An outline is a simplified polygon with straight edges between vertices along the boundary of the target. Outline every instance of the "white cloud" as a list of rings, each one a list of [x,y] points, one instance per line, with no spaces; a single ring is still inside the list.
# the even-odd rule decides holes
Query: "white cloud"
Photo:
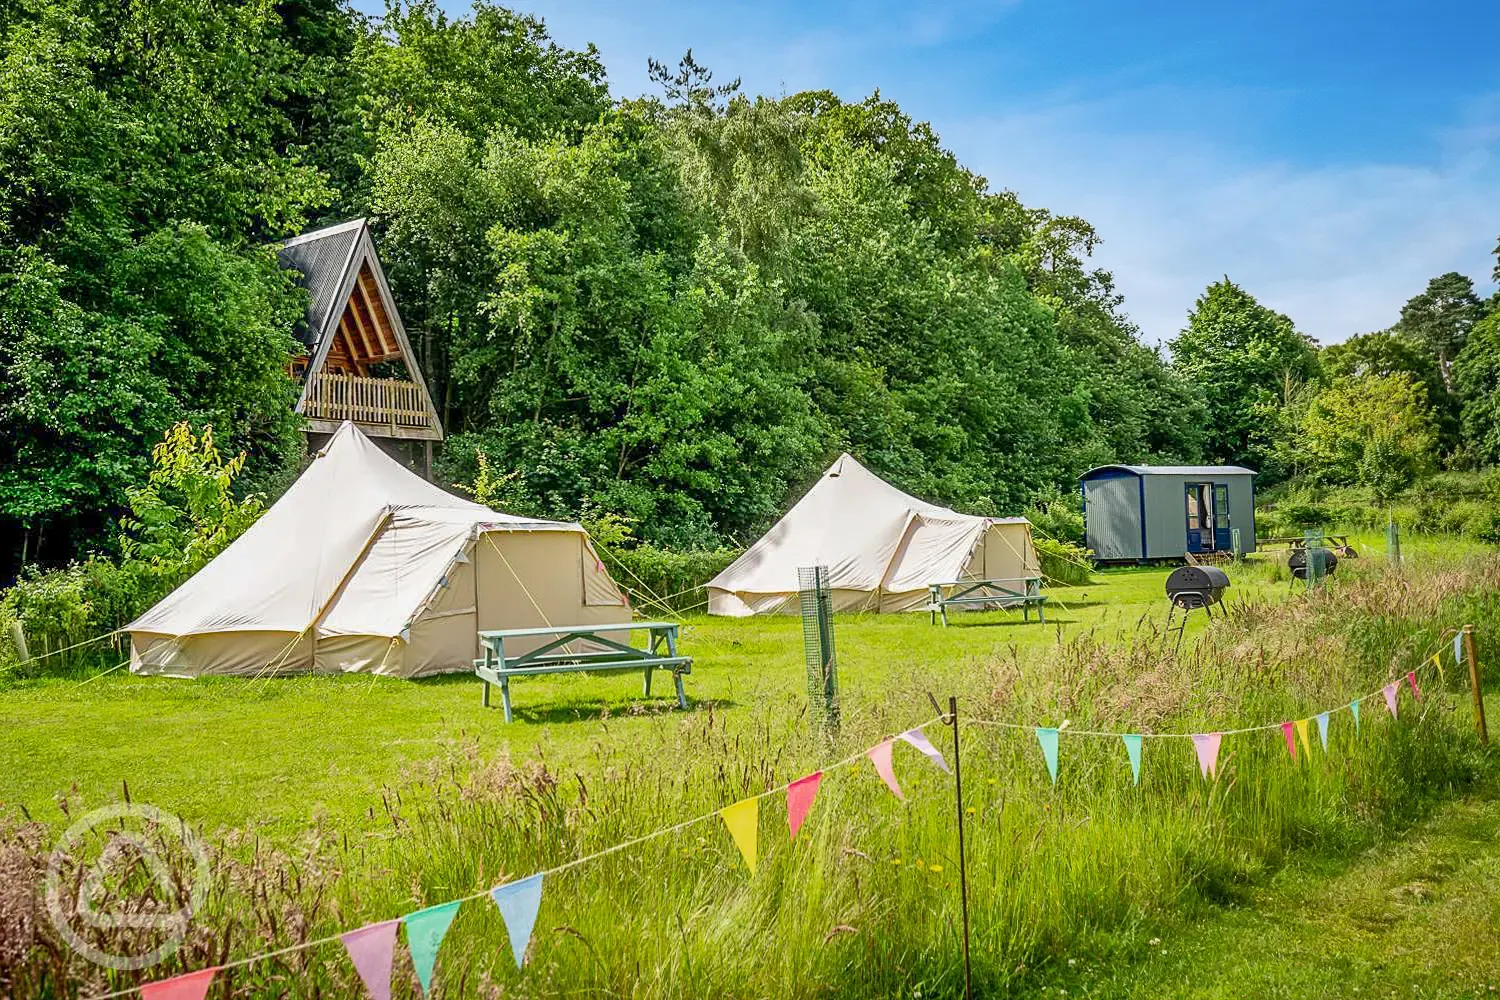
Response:
[[[1108,75],[1079,73],[1046,99],[993,89],[986,71],[1029,54],[1013,40],[1001,41],[1016,0],[993,0],[982,7],[956,0],[912,6],[902,0],[864,0],[819,7],[788,0],[703,4],[554,1],[517,4],[544,17],[554,38],[571,48],[597,43],[617,97],[652,91],[645,69],[647,55],[673,64],[687,47],[723,81],[743,74],[746,92],[772,94],[825,87],[856,101],[878,87],[917,120],[929,120],[961,162],[1032,205],[1087,218],[1105,239],[1096,262],[1114,272],[1127,310],[1149,342],[1171,339],[1205,286],[1226,273],[1267,305],[1291,316],[1300,329],[1326,342],[1391,325],[1402,303],[1438,274],[1454,269],[1469,275],[1487,292],[1500,213],[1500,94],[1477,95],[1432,127],[1429,156],[1382,162],[1341,162],[1312,134],[1295,144],[1321,166],[1276,157],[1272,133],[1315,98],[1292,83],[1278,91],[1150,84],[1171,72],[1143,52]],[[945,46],[995,38],[986,55],[945,56]],[[447,0],[450,13],[463,13],[467,0]]]
[[[1470,121],[1434,146],[1433,162],[1412,164],[1354,164],[1314,167],[1254,160],[1181,133],[1141,134],[1110,128],[1110,107],[1077,104],[1041,108],[1031,112],[942,122],[943,137],[965,163],[1032,204],[1087,218],[1105,237],[1096,261],[1114,272],[1128,311],[1150,341],[1169,339],[1182,325],[1193,302],[1206,285],[1226,273],[1264,303],[1292,317],[1300,329],[1326,342],[1391,325],[1403,303],[1435,275],[1453,269],[1470,275],[1487,291],[1496,236],[1500,233],[1500,167],[1487,148],[1496,139],[1487,128]]]

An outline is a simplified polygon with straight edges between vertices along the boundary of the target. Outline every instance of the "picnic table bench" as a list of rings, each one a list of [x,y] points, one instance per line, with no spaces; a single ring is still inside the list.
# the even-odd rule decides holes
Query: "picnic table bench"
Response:
[[[478,633],[484,656],[474,661],[475,673],[483,682],[482,705],[489,707],[491,685],[500,689],[506,723],[513,721],[509,686],[510,678],[576,672],[642,671],[644,675],[644,696],[650,697],[653,672],[659,668],[672,671],[679,708],[687,708],[682,677],[691,672],[692,658],[677,654],[678,624],[673,622],[635,621],[623,623],[550,626],[482,631]],[[506,640],[515,641],[548,636],[552,638],[526,653],[507,655]],[[649,631],[648,641],[644,649],[611,637],[607,633]],[[597,648],[577,652],[565,648],[578,641]]]
[[[1041,576],[980,580],[950,581],[929,584],[931,598],[929,606],[932,623],[936,623],[938,615],[941,614],[944,626],[948,625],[947,610],[949,606],[959,606],[995,604],[1005,608],[1022,607],[1024,621],[1029,621],[1029,611],[1033,605],[1037,609],[1039,623],[1045,623],[1044,610],[1047,597],[1041,594]]]

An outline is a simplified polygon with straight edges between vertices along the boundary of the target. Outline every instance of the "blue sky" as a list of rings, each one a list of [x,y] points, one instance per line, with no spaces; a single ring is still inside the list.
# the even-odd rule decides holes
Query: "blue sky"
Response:
[[[854,101],[878,88],[915,118],[930,121],[961,162],[1032,205],[1088,218],[1105,238],[1095,261],[1114,272],[1127,310],[1150,342],[1172,337],[1203,287],[1225,273],[1324,343],[1391,325],[1404,301],[1436,274],[1459,269],[1488,292],[1500,222],[1500,3],[1279,2],[1130,4],[1073,0],[905,3],[882,0],[743,3],[544,0],[508,5],[541,16],[564,46],[598,46],[617,97],[646,92],[648,55],[673,63],[688,48],[722,80],[741,76],[748,93],[780,94],[819,87]],[[442,0],[452,15],[468,10],[467,0]]]

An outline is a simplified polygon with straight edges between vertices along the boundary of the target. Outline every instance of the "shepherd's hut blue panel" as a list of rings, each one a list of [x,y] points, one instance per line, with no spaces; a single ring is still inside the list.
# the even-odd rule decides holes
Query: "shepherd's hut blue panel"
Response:
[[[1236,528],[1242,553],[1255,551],[1253,470],[1235,466],[1115,466],[1097,467],[1081,477],[1085,508],[1086,544],[1101,562],[1183,559],[1185,553],[1203,554],[1232,550]]]

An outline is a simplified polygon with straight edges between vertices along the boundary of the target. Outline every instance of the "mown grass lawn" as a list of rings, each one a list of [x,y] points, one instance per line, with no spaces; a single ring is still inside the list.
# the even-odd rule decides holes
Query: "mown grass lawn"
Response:
[[[1107,571],[1088,587],[1056,591],[1047,626],[1023,625],[1007,614],[966,615],[947,630],[918,615],[842,617],[838,629],[846,724],[835,750],[808,732],[799,621],[688,619],[682,643],[697,658],[686,716],[664,698],[640,705],[638,679],[616,675],[516,682],[517,722],[480,707],[479,684],[466,676],[413,682],[364,677],[184,681],[123,675],[27,683],[0,692],[0,810],[15,806],[56,827],[71,812],[130,794],[224,836],[223,882],[202,917],[203,949],[180,957],[183,969],[205,964],[226,941],[285,941],[284,913],[297,911],[316,935],[460,897],[530,872],[553,871],[532,966],[518,974],[497,944],[503,934],[489,908],[469,906],[445,944],[445,976],[523,986],[531,994],[953,996],[959,982],[955,829],[949,779],[907,748],[896,767],[909,799],[896,803],[857,755],[878,736],[931,717],[926,695],[961,692],[972,712],[1005,723],[1075,724],[1075,730],[1199,732],[1329,707],[1446,646],[1445,628],[1470,620],[1500,635],[1491,598],[1500,570],[1478,545],[1408,544],[1415,565],[1393,573],[1371,559],[1326,592],[1304,602],[1275,562],[1234,568],[1234,599],[1251,605],[1179,657],[1159,655],[1167,568]],[[1252,907],[1311,906],[1360,856],[1466,789],[1487,788],[1493,772],[1466,728],[1463,679],[1450,672],[1393,721],[1374,713],[1362,733],[1339,717],[1329,747],[1298,764],[1266,733],[1232,739],[1221,781],[1202,781],[1185,740],[1152,745],[1139,787],[1130,780],[1119,740],[1067,740],[1059,780],[1050,782],[1030,732],[966,726],[964,774],[976,971],[986,989],[1142,996],[1190,994],[1224,955],[1240,964],[1220,995],[1321,995],[1317,977],[1260,960]],[[858,766],[832,773],[807,833],[793,844],[775,796],[760,807],[760,870],[750,878],[714,810],[853,752]],[[347,964],[325,948],[316,963],[247,968],[236,988],[244,997],[277,996],[289,979],[336,993],[349,984]],[[570,862],[694,817],[706,822],[575,868]],[[1236,953],[1214,947],[1214,923],[1247,937]],[[1482,935],[1485,921],[1466,910],[1446,932]]]
[[[478,682],[465,673],[413,682],[363,676],[188,680],[133,677],[121,670],[91,681],[52,679],[0,691],[0,806],[22,806],[33,818],[56,825],[64,819],[59,801],[93,805],[129,794],[208,827],[255,828],[271,836],[292,836],[323,820],[336,827],[358,821],[380,803],[380,790],[413,763],[429,760],[454,743],[465,742],[486,755],[505,749],[518,758],[541,751],[555,770],[581,767],[597,741],[634,740],[650,727],[677,725],[665,682],[658,678],[653,701],[642,702],[639,678],[622,674],[519,679],[512,685],[517,720],[507,727],[498,708],[482,709]],[[1163,626],[1167,609],[1162,588],[1170,567],[1104,569],[1090,586],[1051,589],[1047,625],[1022,624],[1016,612],[958,613],[951,627],[932,626],[926,613],[840,616],[836,633],[844,714],[856,714],[900,696],[913,704],[893,716],[914,723],[932,714],[921,689],[941,697],[951,681],[997,655],[1020,655],[1089,629],[1105,640]],[[691,710],[720,712],[732,726],[793,720],[807,704],[799,620],[792,616],[727,621],[700,615],[685,617],[681,647],[696,659],[687,686]],[[1273,558],[1232,569],[1231,601],[1286,599],[1294,590]],[[1459,558],[1482,548],[1454,540],[1412,540],[1405,544],[1411,557]],[[1357,539],[1367,558],[1380,558],[1383,540],[1373,535]],[[1204,627],[1204,617],[1195,613],[1187,637]]]
[[[482,709],[479,682],[464,674],[414,681],[357,676],[190,680],[132,677],[122,670],[86,683],[71,679],[33,682],[0,693],[0,803],[22,806],[36,819],[55,824],[64,818],[57,802],[63,795],[91,805],[129,794],[207,826],[256,827],[269,834],[294,834],[325,818],[335,826],[353,822],[379,803],[379,791],[409,764],[430,759],[456,741],[470,742],[484,755],[506,748],[517,758],[540,750],[556,770],[581,766],[596,741],[634,740],[649,727],[678,724],[666,681],[658,677],[653,701],[642,703],[639,677],[617,674],[520,679],[512,685],[517,720],[507,727],[498,708]],[[1022,624],[1018,612],[958,613],[951,627],[932,626],[926,613],[840,616],[836,634],[845,715],[927,688],[940,697],[952,679],[995,656],[1025,653],[1090,628],[1105,636],[1161,626],[1165,619],[1164,581],[1169,568],[1106,569],[1090,586],[1052,589],[1047,625]],[[731,621],[694,615],[683,620],[682,648],[696,659],[687,686],[691,710],[721,712],[733,725],[795,718],[807,703],[800,623],[794,616]],[[1291,588],[1263,566],[1235,571],[1234,599],[1281,599]],[[894,715],[916,723],[932,714],[924,697]],[[1197,614],[1188,635],[1205,624]]]

